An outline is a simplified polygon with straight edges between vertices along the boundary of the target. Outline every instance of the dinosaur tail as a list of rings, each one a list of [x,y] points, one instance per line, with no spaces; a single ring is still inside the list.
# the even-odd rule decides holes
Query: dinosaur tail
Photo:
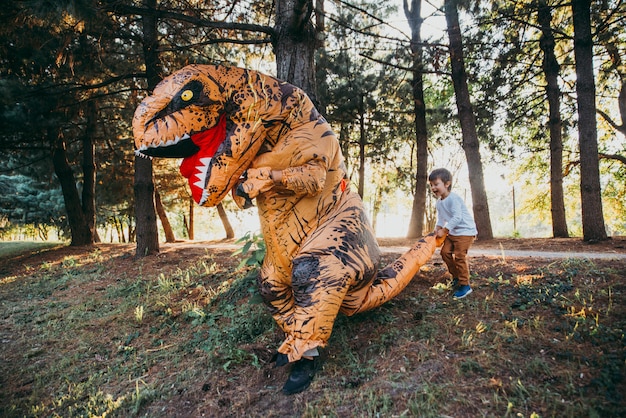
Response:
[[[354,310],[345,313],[350,315],[369,310],[377,307],[388,301],[398,295],[409,283],[417,273],[421,267],[432,257],[437,247],[443,243],[443,238],[436,238],[435,234],[431,233],[421,239],[410,249],[400,257],[384,268],[380,270],[370,287],[362,290],[364,293],[361,305]]]

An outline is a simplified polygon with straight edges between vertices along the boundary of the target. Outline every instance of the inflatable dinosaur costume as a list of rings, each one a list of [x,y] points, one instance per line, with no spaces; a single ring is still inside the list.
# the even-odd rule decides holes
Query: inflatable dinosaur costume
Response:
[[[194,199],[202,206],[215,206],[231,191],[240,208],[250,203],[255,197],[267,250],[258,281],[260,293],[286,337],[278,351],[284,362],[296,362],[309,350],[326,346],[338,311],[350,315],[374,308],[391,299],[403,289],[443,241],[431,234],[423,238],[411,249],[391,264],[379,271],[380,250],[358,194],[350,190],[338,139],[302,89],[255,71],[231,67],[204,65],[189,65],[164,79],[136,110],[133,121],[136,152],[146,156],[184,158],[180,168],[182,174],[188,178]]]

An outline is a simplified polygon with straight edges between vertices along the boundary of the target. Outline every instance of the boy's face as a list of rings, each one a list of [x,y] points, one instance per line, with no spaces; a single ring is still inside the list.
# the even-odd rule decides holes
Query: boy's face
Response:
[[[452,183],[448,182],[444,183],[441,179],[438,178],[433,181],[430,181],[430,187],[432,192],[436,197],[440,198],[444,198],[448,196],[450,192],[449,193],[449,188],[451,184]]]

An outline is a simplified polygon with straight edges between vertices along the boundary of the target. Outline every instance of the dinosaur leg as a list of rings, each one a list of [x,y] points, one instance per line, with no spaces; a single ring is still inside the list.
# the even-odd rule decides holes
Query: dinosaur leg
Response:
[[[351,289],[369,287],[376,274],[380,254],[378,246],[363,210],[358,194],[345,193],[339,210],[316,229],[302,246],[300,252],[293,260],[290,287],[294,305],[289,305],[276,301],[272,303],[275,307],[282,303],[291,309],[283,311],[277,321],[282,324],[288,336],[278,351],[288,355],[290,361],[296,361],[309,349],[325,346],[330,337],[336,316],[342,307],[347,294]]]
[[[353,281],[347,272],[340,272],[341,266],[338,260],[333,257],[323,257],[304,255],[294,260],[292,277],[286,280],[274,272],[270,265],[265,264],[259,277],[258,284],[259,291],[277,324],[285,334],[286,338],[278,351],[287,355],[290,362],[300,359],[307,350],[324,346],[330,336],[333,323],[347,289],[346,283]],[[322,271],[335,271],[346,277],[334,281],[329,285],[324,285],[326,280]]]
[[[340,260],[332,256],[322,257],[302,256],[294,260],[294,268],[292,278],[292,283],[294,306],[293,315],[285,322],[291,330],[278,351],[288,355],[290,361],[297,361],[308,350],[326,345],[331,333],[336,316],[339,311],[344,297],[354,276],[352,272],[346,271]]]
[[[266,305],[270,308],[270,312],[279,327],[288,335],[291,331],[291,326],[295,303],[291,285],[291,281],[288,275],[279,273],[270,262],[266,259],[257,280],[259,292]]]

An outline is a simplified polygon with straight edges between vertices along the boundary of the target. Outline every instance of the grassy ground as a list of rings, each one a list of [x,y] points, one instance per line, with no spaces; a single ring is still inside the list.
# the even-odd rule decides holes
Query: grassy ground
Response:
[[[35,253],[41,251],[60,246],[63,243],[57,242],[48,242],[26,241],[9,241],[5,242],[0,242],[0,259],[5,259],[10,258],[15,259],[18,255]]]
[[[171,246],[154,257],[135,260],[132,246],[103,244],[93,247],[56,249],[0,264],[0,417],[84,417],[89,416],[202,417],[247,416],[280,417],[412,416],[427,417],[626,417],[625,344],[626,306],[624,302],[626,261],[553,260],[475,257],[472,261],[474,293],[463,301],[453,301],[445,284],[445,269],[436,255],[397,299],[375,310],[352,317],[338,316],[329,346],[322,351],[322,366],[308,391],[288,397],[279,393],[289,368],[274,368],[269,360],[282,337],[259,298],[251,270],[235,270],[240,260],[229,251]]]

